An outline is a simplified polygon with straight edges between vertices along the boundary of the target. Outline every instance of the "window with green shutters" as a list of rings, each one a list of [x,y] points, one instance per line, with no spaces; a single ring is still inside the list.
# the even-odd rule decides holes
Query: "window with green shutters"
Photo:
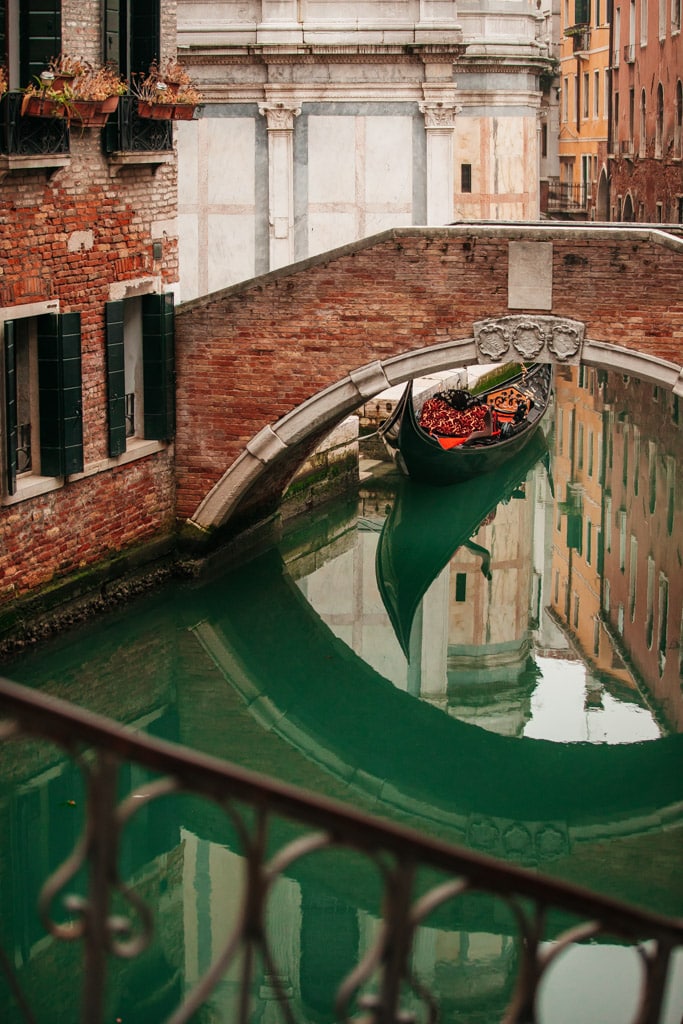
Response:
[[[115,457],[125,451],[128,440],[134,437],[152,440],[167,440],[173,436],[175,427],[174,316],[173,294],[150,295],[106,303],[105,313],[106,333],[107,398],[109,455]]]
[[[4,492],[10,496],[17,492],[19,480],[27,476],[64,477],[83,470],[83,445],[80,314],[71,313],[22,318],[4,322],[2,393],[4,411],[3,422]]]

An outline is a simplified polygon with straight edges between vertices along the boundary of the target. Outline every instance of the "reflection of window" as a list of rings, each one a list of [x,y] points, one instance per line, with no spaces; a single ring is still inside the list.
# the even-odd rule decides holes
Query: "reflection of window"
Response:
[[[666,654],[668,643],[668,615],[669,593],[669,582],[667,578],[660,574],[659,585],[659,611],[658,634],[658,647],[659,665],[660,673],[663,672],[666,660]]]
[[[656,504],[656,447],[654,442],[648,442],[648,473],[649,495],[649,511],[651,515],[655,512]]]
[[[466,599],[466,589],[467,577],[466,573],[459,573],[456,574],[455,587],[455,598],[456,602],[464,602]]]
[[[609,579],[604,580],[604,607],[605,613],[609,613],[611,604],[611,588]]]
[[[631,621],[634,621],[636,600],[638,543],[636,538],[632,535],[630,545],[629,582],[629,609]]]
[[[588,437],[588,468],[587,466],[588,475],[592,478],[594,470],[594,433],[590,429]]]
[[[591,565],[592,555],[592,525],[590,519],[588,519],[586,525],[586,552],[585,556],[587,564]]]
[[[676,462],[671,456],[667,456],[665,460],[666,470],[667,504],[667,532],[670,537],[672,535],[675,512],[675,494],[676,472]]]
[[[2,351],[3,372],[2,376],[3,490],[8,495],[14,495],[26,477],[62,477],[83,471],[80,313],[18,317],[5,321]]]
[[[626,556],[626,513],[624,510],[620,510],[617,516],[617,519],[619,531],[619,567],[622,572],[625,572]]]
[[[651,649],[653,640],[653,626],[654,622],[653,615],[654,580],[655,570],[654,561],[651,556],[648,557],[647,572],[646,616],[645,629],[646,642],[648,649]]]
[[[174,318],[173,295],[150,295],[106,303],[106,339],[108,398],[109,454],[116,457],[126,450],[127,438],[133,437],[157,440],[169,439],[174,431],[174,408],[173,404],[174,382]]]
[[[610,553],[612,548],[612,500],[611,495],[605,495],[605,541],[607,553]]]
[[[579,610],[580,604],[579,597],[576,593],[574,596],[574,603],[573,626],[574,629],[578,629],[579,625]]]

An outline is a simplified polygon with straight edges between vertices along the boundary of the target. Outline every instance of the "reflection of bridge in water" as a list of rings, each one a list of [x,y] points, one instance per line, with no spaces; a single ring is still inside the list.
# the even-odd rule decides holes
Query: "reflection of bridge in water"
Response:
[[[266,732],[275,733],[365,799],[378,814],[407,815],[411,823],[486,852],[527,863],[538,863],[564,854],[580,843],[649,832],[683,820],[683,735],[647,743],[611,746],[505,737],[457,720],[398,690],[341,642],[317,616],[285,571],[279,556],[271,552],[212,588],[211,607],[225,607],[225,615],[208,614],[194,629],[194,634]],[[268,614],[263,616],[263,595],[268,594]]]

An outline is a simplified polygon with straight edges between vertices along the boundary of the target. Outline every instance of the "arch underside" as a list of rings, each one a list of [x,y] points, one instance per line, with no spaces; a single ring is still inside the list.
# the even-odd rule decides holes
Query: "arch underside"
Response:
[[[583,324],[564,318],[548,316],[509,316],[474,324],[474,337],[439,344],[370,363],[351,371],[348,376],[313,396],[273,424],[266,426],[250,439],[241,455],[232,463],[197,508],[188,523],[203,533],[226,527],[235,518],[243,527],[272,512],[273,496],[280,495],[296,470],[336,424],[378,394],[391,387],[422,376],[470,365],[532,359],[563,365],[583,365],[622,373],[655,384],[683,398],[683,366],[608,343],[583,338]]]

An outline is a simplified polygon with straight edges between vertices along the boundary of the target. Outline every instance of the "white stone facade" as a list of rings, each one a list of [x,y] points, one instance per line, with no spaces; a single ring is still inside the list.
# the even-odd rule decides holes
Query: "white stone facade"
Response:
[[[432,0],[214,0],[210,2],[178,1],[178,42],[180,54],[199,82],[207,101],[200,120],[177,124],[181,300],[191,299],[394,226],[444,224],[463,219],[530,220],[539,216],[539,73],[547,67],[549,51],[535,0]]]

